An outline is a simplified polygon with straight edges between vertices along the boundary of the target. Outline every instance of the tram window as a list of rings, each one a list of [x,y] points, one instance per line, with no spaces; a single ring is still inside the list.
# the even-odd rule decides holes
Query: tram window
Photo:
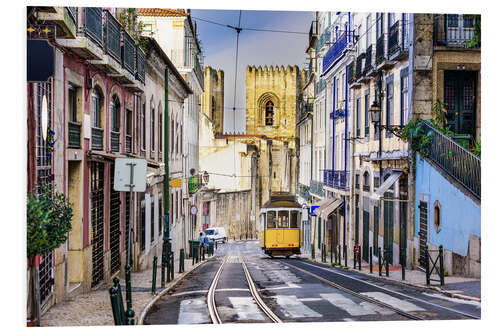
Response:
[[[289,228],[289,211],[279,211],[278,214],[278,227],[281,228]]]
[[[290,228],[298,228],[298,212],[296,211],[291,211],[290,226]]]
[[[267,228],[276,228],[276,212],[272,211],[269,211],[267,214]]]

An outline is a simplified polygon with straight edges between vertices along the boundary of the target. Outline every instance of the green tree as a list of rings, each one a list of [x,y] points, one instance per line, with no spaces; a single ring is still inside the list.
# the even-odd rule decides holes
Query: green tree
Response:
[[[71,220],[73,216],[71,205],[65,195],[56,191],[52,191],[52,187],[47,184],[42,185],[40,193],[34,194],[28,192],[27,203],[27,255],[30,262],[30,275],[29,298],[32,316],[39,326],[39,321],[37,289],[37,275],[35,261],[36,256],[46,254],[62,245],[67,240],[69,231],[71,230]]]

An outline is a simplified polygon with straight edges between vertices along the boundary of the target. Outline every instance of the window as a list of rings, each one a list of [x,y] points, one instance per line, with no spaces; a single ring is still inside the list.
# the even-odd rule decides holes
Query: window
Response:
[[[386,87],[387,96],[386,103],[386,125],[389,126],[393,125],[394,109],[394,87],[392,79],[392,75],[386,80],[388,81]],[[386,129],[386,137],[390,137],[393,135],[388,131]]]
[[[370,176],[368,172],[369,171],[365,171],[363,175],[363,190],[369,192],[370,190]]]
[[[290,214],[291,214],[290,223],[290,228],[298,228],[298,212],[296,211],[291,211]]]
[[[77,123],[78,122],[77,105],[77,87],[70,85],[68,91],[68,97],[69,111],[70,121],[73,122]]]
[[[215,117],[216,107],[215,97],[213,96],[212,95],[211,116],[211,120],[214,121],[215,121]]]
[[[151,205],[150,222],[150,239],[151,243],[153,243],[155,234],[154,233],[154,212],[155,208],[154,201],[154,197],[151,197]]]
[[[464,28],[472,28],[474,25],[474,18],[471,16],[467,15],[463,15],[463,24]]]
[[[371,44],[371,34],[368,32],[370,32],[371,24],[371,15],[368,15],[366,19],[366,33],[365,31],[366,39],[366,50]]]
[[[159,198],[158,203],[159,215],[158,213],[159,218],[158,229],[158,237],[160,237],[162,232],[163,216],[163,206],[162,198]]]
[[[278,228],[289,228],[289,211],[278,211]]]
[[[359,189],[360,185],[360,176],[361,175],[357,174],[355,176],[355,188],[358,189]]]
[[[150,150],[153,152],[155,149],[155,113],[154,106],[151,110],[150,121]]]
[[[130,110],[126,110],[126,134],[130,136],[132,135],[132,111]]]
[[[441,228],[441,207],[440,202],[436,200],[434,204],[434,227],[436,231],[436,232],[440,232]]]
[[[269,100],[266,104],[265,109],[265,125],[268,126],[272,126],[274,122],[274,104],[270,101]]]
[[[163,126],[162,112],[159,112],[159,116],[158,125],[159,128],[158,133],[159,138],[158,141],[159,152],[162,152],[163,144],[163,131],[162,124]]]
[[[376,176],[374,176],[374,190],[379,188],[380,184],[380,177]]]
[[[276,212],[274,211],[268,211],[267,214],[267,228],[276,228]]]
[[[376,26],[376,36],[377,40],[382,36],[383,30],[383,13],[377,13],[376,16],[376,21],[377,19]]]
[[[102,113],[101,115],[103,101],[102,94],[99,88],[95,87],[92,93],[92,116],[93,120],[92,122],[92,126],[96,128],[102,128]]]
[[[448,14],[447,17],[447,26],[450,27],[458,27],[458,15],[456,14]]]
[[[409,103],[408,98],[408,92],[409,78],[407,69],[406,67],[406,71],[402,70],[401,73],[401,99],[400,120],[400,126],[404,126],[408,117],[408,107]]]
[[[361,128],[360,130],[361,124],[361,109],[360,111],[361,104],[360,99],[361,98],[357,97],[356,102],[356,137],[360,137],[360,136]]]
[[[387,14],[388,18],[388,27],[390,28],[394,23],[394,13],[389,13]]]
[[[369,120],[369,90],[367,90],[364,97],[364,128],[365,126],[364,134],[366,138],[369,138],[369,131],[370,127]]]
[[[169,128],[170,134],[170,140],[169,144],[170,148],[170,154],[173,155],[174,151],[174,140],[175,136],[174,131],[175,133],[174,121],[175,120],[171,119],[170,124],[170,130]]]
[[[142,104],[141,115],[141,132],[142,136],[141,141],[141,148],[142,150],[146,150],[146,121],[145,112],[146,107],[145,103]]]
[[[111,120],[110,118],[111,131],[115,132],[119,132],[120,130],[119,124],[120,118],[120,103],[118,97],[115,95],[112,96],[110,107],[110,114]]]

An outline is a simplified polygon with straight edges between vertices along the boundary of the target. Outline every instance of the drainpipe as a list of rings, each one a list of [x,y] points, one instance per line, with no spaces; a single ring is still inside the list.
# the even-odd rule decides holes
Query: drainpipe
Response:
[[[408,220],[408,224],[412,227],[408,228],[410,231],[410,263],[411,269],[414,269],[414,246],[415,224],[415,174],[413,171],[413,165],[410,165],[409,170],[410,177],[408,177],[409,187],[409,213],[410,217]],[[413,67],[414,45],[414,14],[409,13],[409,34],[408,38],[409,44],[409,89],[408,93],[409,100],[408,111],[409,109],[408,120],[412,119],[413,83]],[[415,163],[410,159],[409,159],[410,163]]]
[[[347,145],[348,139],[347,135],[348,123],[348,90],[347,75],[346,75],[346,79],[344,83],[345,85],[345,101],[344,99],[345,107],[345,113],[344,117],[345,121],[344,136],[344,175],[345,175],[347,167]],[[346,245],[346,202],[345,197],[344,195],[343,206],[343,213],[344,218],[343,229],[343,242],[344,248]],[[346,72],[347,74],[347,65],[346,67]],[[347,178],[345,178],[346,180],[347,182]]]

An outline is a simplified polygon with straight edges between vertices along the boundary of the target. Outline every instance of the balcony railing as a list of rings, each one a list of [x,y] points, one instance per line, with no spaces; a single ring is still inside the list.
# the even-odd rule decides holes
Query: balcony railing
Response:
[[[330,30],[327,30],[323,32],[319,38],[318,42],[316,44],[316,52],[319,52],[325,44],[325,43],[330,41],[330,38],[331,34]]]
[[[204,88],[204,76],[203,71],[196,55],[194,58],[194,64],[193,69],[199,81],[202,88],[203,90]]]
[[[126,135],[125,138],[125,145],[126,153],[132,153],[132,136],[130,135]]]
[[[309,33],[309,47],[312,47],[317,38],[318,31],[317,30],[317,21],[312,21]]]
[[[75,24],[75,26],[77,26],[78,20],[78,7],[66,7],[67,10],[70,17],[73,21]]]
[[[310,187],[305,185],[299,184],[299,196],[300,196],[306,200],[309,201],[311,200],[311,196],[309,192],[310,188]]]
[[[122,37],[123,41],[122,48],[122,66],[126,69],[133,75],[135,75],[135,61],[136,63],[135,54],[136,48],[135,43],[132,37],[124,30],[122,30]]]
[[[98,150],[102,151],[103,149],[103,129],[99,128],[92,128],[92,143],[91,145],[93,150]]]
[[[96,7],[84,7],[84,12],[85,16],[84,23],[84,29],[85,35],[93,40],[97,45],[103,46],[103,19],[102,21],[103,13],[103,9]]]
[[[310,189],[310,193],[311,193],[315,194],[319,196],[323,196],[324,194],[323,187],[323,183],[319,181],[312,180],[311,183]]]
[[[110,132],[111,146],[111,151],[114,152],[119,152],[120,140],[120,134],[121,133],[112,131]]]
[[[143,83],[145,83],[145,55],[141,48],[138,46],[136,46],[136,79],[137,79]]]
[[[361,53],[357,58],[356,63],[355,75],[356,79],[360,78],[363,72],[362,70],[363,68],[363,61],[365,57],[365,53]]]
[[[481,160],[476,156],[451,139],[432,127],[427,121],[422,121],[423,127],[427,134],[432,132],[428,158],[434,162],[453,178],[474,194],[477,198],[481,199]]]
[[[447,14],[445,15],[437,15],[434,19],[434,45],[438,46],[461,47],[465,47],[475,35],[474,31],[475,19],[474,17],[466,15],[452,14]]]
[[[79,123],[72,122],[68,122],[68,147],[71,148],[81,148],[81,124]]]
[[[315,84],[315,95],[318,94],[325,89],[326,85],[326,81],[325,81],[321,79]]]
[[[386,58],[385,45],[386,47],[386,36],[387,35],[383,34],[377,39],[376,46],[376,57],[375,59],[376,65],[380,65]]]
[[[119,62],[121,61],[120,34],[121,30],[121,26],[120,24],[109,11],[105,10],[105,37],[104,35],[105,43],[105,49],[106,53],[113,57],[113,58]]]
[[[365,67],[363,73],[366,73],[373,69],[373,46],[372,44],[367,48],[366,53]]]
[[[407,20],[400,20],[395,23],[389,28],[388,45],[388,57],[395,57],[402,54],[407,54],[409,49],[409,26]]]
[[[347,81],[349,84],[353,82],[354,82],[354,62],[351,62],[348,66],[347,64],[346,73],[347,73],[346,76]]]
[[[339,170],[324,170],[323,179],[323,185],[338,189],[346,190],[348,189],[350,184],[349,179],[350,179],[349,175],[349,171]]]
[[[323,72],[325,72],[342,54],[346,49],[348,45],[347,40],[347,33],[343,33],[329,49],[324,58],[323,59]]]

